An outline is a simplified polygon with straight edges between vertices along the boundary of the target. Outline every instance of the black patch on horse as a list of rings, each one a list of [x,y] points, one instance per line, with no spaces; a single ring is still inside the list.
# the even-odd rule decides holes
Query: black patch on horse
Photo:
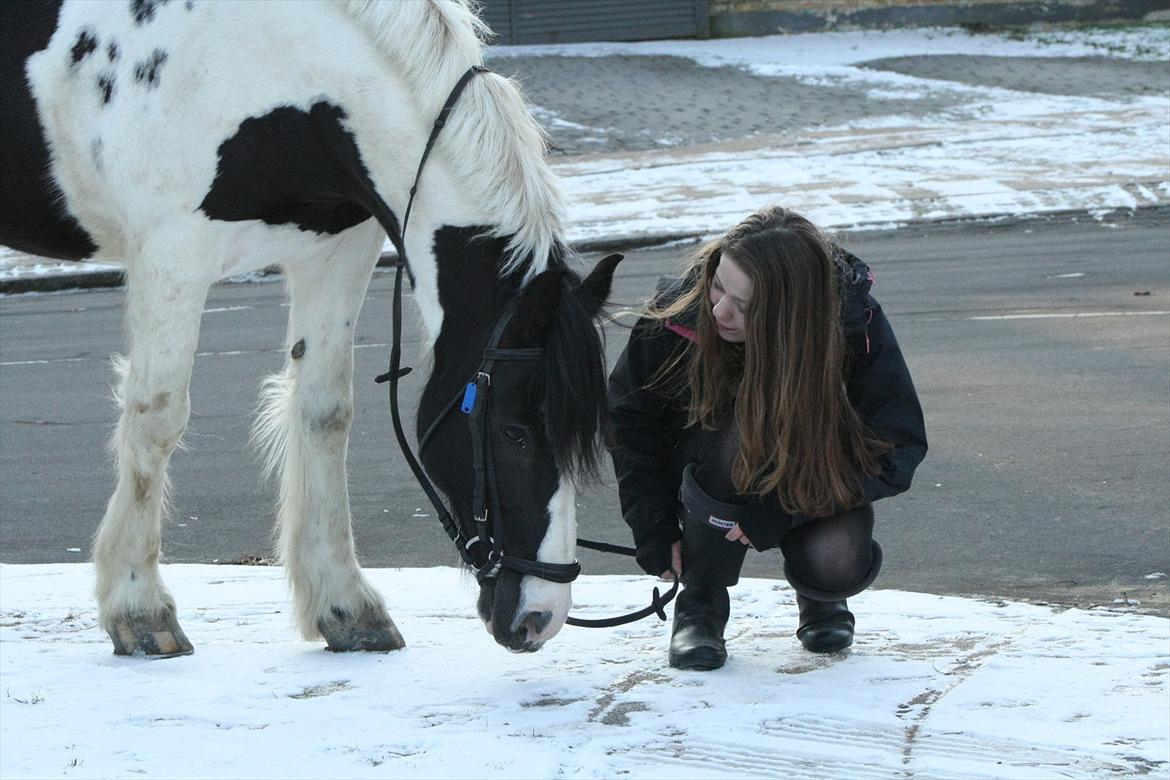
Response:
[[[99,45],[99,40],[95,34],[87,28],[83,28],[78,35],[77,39],[71,49],[71,60],[70,65],[71,69],[76,69],[80,64],[83,59],[95,51]]]
[[[159,71],[168,56],[166,51],[156,48],[148,59],[137,63],[134,70],[134,77],[137,82],[146,84],[148,88],[158,87],[159,79]]]
[[[170,0],[131,0],[130,5],[130,11],[134,20],[137,25],[143,25],[148,22],[153,21],[157,8],[167,4]]]
[[[21,251],[47,257],[76,260],[92,256],[98,248],[77,221],[63,206],[63,195],[50,174],[50,154],[26,79],[25,64],[30,56],[45,49],[58,24],[59,0],[49,2],[0,2],[0,27],[4,32],[4,45],[0,47],[0,99],[4,117],[0,124],[0,243]]]
[[[219,146],[217,174],[199,208],[211,219],[227,221],[259,220],[271,225],[293,225],[302,230],[325,234],[337,234],[370,218],[371,210],[361,204],[367,200],[361,179],[369,180],[353,137],[341,124],[346,113],[339,107],[324,101],[314,104],[308,112],[289,106],[276,108],[264,116],[246,119],[234,135]],[[349,162],[355,161],[360,171],[353,171]]]
[[[109,104],[115,91],[116,81],[114,72],[112,71],[106,71],[99,75],[96,83],[99,91],[102,97],[103,104]]]
[[[107,47],[107,53],[110,64],[117,61],[120,55],[119,47],[115,42],[111,41]]]

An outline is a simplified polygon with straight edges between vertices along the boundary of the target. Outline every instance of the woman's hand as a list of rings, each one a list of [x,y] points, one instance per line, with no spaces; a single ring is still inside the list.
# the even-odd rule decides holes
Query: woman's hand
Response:
[[[668,570],[661,573],[660,578],[665,581],[674,581],[676,573],[681,577],[682,570],[681,541],[674,541],[671,546],[671,566],[673,570]]]
[[[753,546],[750,539],[748,537],[743,531],[737,522],[728,532],[724,537],[729,541],[738,541],[747,546]]]

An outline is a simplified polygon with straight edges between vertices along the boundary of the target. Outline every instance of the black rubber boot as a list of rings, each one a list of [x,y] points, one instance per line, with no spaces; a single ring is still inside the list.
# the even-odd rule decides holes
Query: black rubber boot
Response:
[[[799,626],[796,633],[798,638],[806,650],[816,653],[833,653],[849,647],[853,642],[855,621],[854,616],[847,607],[846,600],[819,601],[797,594],[796,599],[799,610]]]
[[[722,667],[727,658],[723,633],[729,617],[730,606],[728,588],[718,585],[690,585],[685,587],[676,599],[669,655],[670,667],[687,670],[708,671]]]
[[[828,591],[811,586],[795,577],[791,564],[785,560],[784,573],[796,592],[796,599],[799,610],[799,625],[796,635],[806,650],[817,653],[830,653],[845,649],[853,643],[855,622],[854,615],[849,610],[845,599],[860,593],[872,584],[881,569],[883,558],[881,546],[875,541],[871,541],[871,562],[869,568],[856,584],[845,590]]]
[[[721,668],[728,658],[723,635],[729,618],[730,604],[728,588],[736,585],[748,547],[738,541],[728,541],[725,537],[740,513],[747,511],[747,507],[721,503],[706,494],[694,479],[695,465],[685,468],[680,496],[682,507],[682,591],[676,599],[668,663],[674,668],[707,671]]]

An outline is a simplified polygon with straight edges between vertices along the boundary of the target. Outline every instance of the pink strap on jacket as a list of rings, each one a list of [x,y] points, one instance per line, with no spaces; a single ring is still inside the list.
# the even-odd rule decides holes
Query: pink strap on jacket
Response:
[[[694,343],[697,343],[697,335],[694,329],[681,325],[670,320],[665,321],[665,327],[680,336]]]

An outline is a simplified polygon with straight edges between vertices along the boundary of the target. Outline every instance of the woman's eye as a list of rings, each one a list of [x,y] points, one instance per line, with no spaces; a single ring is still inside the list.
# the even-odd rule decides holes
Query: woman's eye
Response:
[[[527,441],[524,429],[518,426],[506,425],[503,428],[503,433],[508,440],[521,446],[526,446]]]

